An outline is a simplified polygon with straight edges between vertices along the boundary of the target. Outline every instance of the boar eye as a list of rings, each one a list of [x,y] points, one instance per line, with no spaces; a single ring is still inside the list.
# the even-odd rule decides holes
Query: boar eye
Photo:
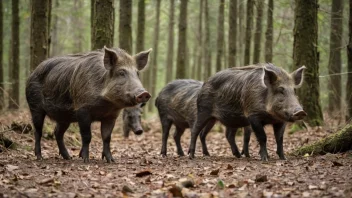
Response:
[[[124,70],[122,70],[118,72],[118,76],[123,77],[125,77],[126,73]]]
[[[285,94],[285,89],[283,87],[279,87],[277,90],[278,93]]]

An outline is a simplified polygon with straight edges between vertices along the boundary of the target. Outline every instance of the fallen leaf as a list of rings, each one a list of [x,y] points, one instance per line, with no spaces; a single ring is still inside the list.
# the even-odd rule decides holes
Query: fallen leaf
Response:
[[[318,186],[310,185],[308,187],[309,190],[313,190],[318,189]]]
[[[212,170],[210,173],[210,175],[217,176],[219,172],[219,169],[214,169],[216,170]]]
[[[189,188],[194,187],[194,181],[191,179],[185,178],[181,178],[179,181],[179,182],[182,187]]]
[[[266,175],[256,175],[255,182],[266,182],[268,180]]]
[[[332,161],[333,165],[333,167],[336,166],[342,166],[344,165],[336,161]]]
[[[228,164],[226,169],[228,170],[232,170],[233,169],[233,165],[232,167],[230,164]]]
[[[38,182],[39,185],[40,183],[41,185],[46,184],[53,182],[54,182],[54,178],[46,178]]]
[[[142,177],[147,176],[152,174],[150,170],[143,170],[141,171],[137,173],[136,172],[136,177]]]
[[[133,190],[129,187],[125,185],[124,185],[122,189],[122,192],[125,193],[133,193]]]
[[[99,173],[100,175],[104,175],[107,174],[103,171],[100,171]]]
[[[179,187],[175,185],[173,186],[170,188],[169,187],[169,191],[173,196],[174,197],[183,197],[182,193],[182,189]]]
[[[217,183],[217,187],[220,189],[223,189],[225,186],[224,182],[220,179],[219,179]]]
[[[11,165],[12,164],[7,164],[6,167],[7,170],[11,172],[15,170],[19,169],[19,166]]]

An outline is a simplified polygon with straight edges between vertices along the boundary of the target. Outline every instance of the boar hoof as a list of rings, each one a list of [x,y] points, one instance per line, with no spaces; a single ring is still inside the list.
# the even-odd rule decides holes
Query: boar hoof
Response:
[[[183,151],[179,151],[178,154],[180,157],[185,156],[185,155]]]
[[[205,157],[210,157],[210,156],[209,152],[204,152],[203,155]]]
[[[238,158],[241,158],[241,154],[238,152],[239,153],[234,153],[233,155]]]
[[[72,159],[71,156],[66,152],[68,151],[60,153],[59,154],[64,158],[62,159],[68,160]]]
[[[107,154],[106,155],[103,151],[102,156],[102,160],[104,160],[104,157],[106,159],[107,163],[115,162],[115,161],[112,156],[111,153]]]
[[[37,155],[37,161],[42,161],[43,159],[44,158],[40,155]]]
[[[89,162],[89,158],[84,158],[84,163],[88,163]]]

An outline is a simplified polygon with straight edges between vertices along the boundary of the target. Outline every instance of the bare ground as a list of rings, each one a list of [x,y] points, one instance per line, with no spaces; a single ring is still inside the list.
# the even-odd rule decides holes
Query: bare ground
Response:
[[[306,144],[330,134],[336,124],[331,121],[327,121],[326,127],[299,131],[291,135],[286,132],[284,140],[285,150],[288,160],[284,161],[278,159],[275,153],[276,146],[271,127],[267,127],[269,162],[261,162],[258,154],[259,148],[253,134],[250,146],[251,159],[244,158],[238,159],[232,156],[223,132],[210,132],[207,138],[208,147],[211,157],[203,157],[201,153],[200,142],[197,143],[196,159],[191,160],[186,157],[177,157],[171,131],[168,144],[168,158],[163,158],[159,155],[161,147],[161,135],[160,124],[156,118],[151,119],[145,124],[151,128],[141,136],[131,135],[127,140],[122,137],[120,120],[116,125],[111,144],[112,152],[116,162],[109,164],[101,160],[102,142],[100,138],[99,124],[93,124],[93,137],[90,147],[90,162],[86,164],[78,156],[80,148],[80,138],[77,126],[70,127],[69,131],[65,134],[65,142],[73,160],[63,160],[58,154],[56,143],[51,134],[53,125],[48,123],[45,128],[45,136],[42,140],[43,161],[36,161],[33,150],[34,146],[34,140],[33,131],[26,135],[20,131],[15,132],[6,128],[13,122],[31,123],[27,110],[17,112],[7,113],[0,116],[0,134],[16,143],[13,150],[1,147],[0,160],[0,197],[170,197],[174,196],[193,197],[352,197],[352,152],[341,154],[313,157],[309,156],[301,157],[288,156],[287,154],[302,145]],[[187,130],[182,138],[183,150],[187,153],[191,133]],[[242,136],[236,136],[238,148],[242,148]]]

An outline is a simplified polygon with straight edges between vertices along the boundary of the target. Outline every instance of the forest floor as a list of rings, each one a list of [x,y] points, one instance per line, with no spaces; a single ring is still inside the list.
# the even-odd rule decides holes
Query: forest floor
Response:
[[[267,127],[269,162],[261,162],[258,154],[259,148],[253,134],[250,145],[251,159],[245,158],[238,159],[232,156],[224,134],[220,132],[210,132],[207,138],[208,146],[211,157],[202,157],[200,142],[197,143],[196,159],[191,160],[187,157],[177,157],[171,131],[168,143],[168,157],[163,158],[159,155],[161,147],[161,131],[159,122],[157,118],[152,118],[146,124],[150,129],[140,136],[136,136],[132,133],[129,139],[124,139],[121,130],[121,121],[117,122],[111,142],[111,147],[115,162],[109,164],[101,159],[102,144],[98,122],[92,125],[93,137],[90,147],[90,162],[85,164],[78,156],[80,149],[80,138],[77,125],[73,125],[65,135],[65,142],[73,160],[64,160],[59,156],[56,142],[52,135],[52,123],[46,124],[42,141],[42,152],[44,160],[36,162],[33,150],[34,146],[34,138],[33,133],[19,130],[16,132],[8,128],[14,122],[30,123],[30,117],[27,111],[23,110],[18,112],[6,113],[0,116],[0,135],[15,142],[12,149],[1,147],[0,160],[0,197],[170,197],[174,196],[185,197],[352,197],[352,152],[341,154],[330,154],[314,157],[310,156],[296,157],[287,154],[300,146],[324,137],[332,132],[331,126],[335,125],[331,120],[331,125],[320,128],[312,128],[289,134],[287,128],[284,140],[285,153],[287,157],[286,161],[279,160],[275,153],[276,145],[271,127]],[[185,154],[188,150],[190,132],[186,131],[182,138],[182,144]],[[242,149],[242,136],[236,136],[237,146]]]

